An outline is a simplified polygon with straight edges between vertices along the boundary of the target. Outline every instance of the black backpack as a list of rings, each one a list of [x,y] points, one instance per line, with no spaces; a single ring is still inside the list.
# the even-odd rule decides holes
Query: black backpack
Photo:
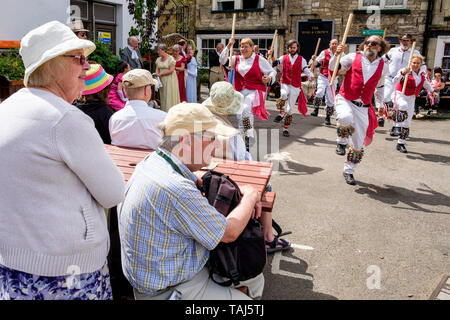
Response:
[[[217,283],[223,286],[239,285],[240,281],[244,281],[255,277],[262,272],[266,263],[266,251],[264,237],[261,225],[259,221],[255,219],[251,219],[239,237],[233,243],[226,243],[220,242],[218,246],[210,252],[210,277]],[[202,178],[203,183],[202,190],[211,205],[215,207],[219,212],[226,216],[238,205],[242,197],[239,187],[233,180],[226,175],[210,170]],[[214,274],[231,279],[229,281],[221,282],[217,282],[212,275]]]

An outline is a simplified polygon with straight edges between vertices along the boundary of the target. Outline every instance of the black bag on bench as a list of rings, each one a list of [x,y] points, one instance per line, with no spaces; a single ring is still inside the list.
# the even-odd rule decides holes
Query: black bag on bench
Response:
[[[239,237],[233,243],[226,243],[220,242],[218,246],[210,252],[210,277],[217,283],[223,286],[239,285],[240,281],[244,281],[255,277],[262,272],[266,263],[266,251],[264,237],[260,222],[255,219],[251,219]],[[241,201],[242,195],[238,186],[233,180],[226,175],[210,170],[202,178],[203,184],[202,189],[209,203],[226,217]],[[229,281],[219,282],[213,278],[213,273],[229,279]]]

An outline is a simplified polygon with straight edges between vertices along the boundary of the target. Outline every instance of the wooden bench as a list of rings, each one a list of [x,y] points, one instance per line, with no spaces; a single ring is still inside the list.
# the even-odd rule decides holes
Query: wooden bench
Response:
[[[236,161],[213,158],[212,161],[218,164],[214,170],[230,176],[239,186],[250,184],[262,193],[262,207],[263,211],[271,212],[273,207],[276,196],[275,192],[264,192],[271,175],[273,164],[269,162],[245,161]],[[126,182],[128,181],[135,169],[136,165],[146,157],[150,153],[154,150],[149,150],[121,147],[105,144],[105,148],[112,158],[123,174]]]

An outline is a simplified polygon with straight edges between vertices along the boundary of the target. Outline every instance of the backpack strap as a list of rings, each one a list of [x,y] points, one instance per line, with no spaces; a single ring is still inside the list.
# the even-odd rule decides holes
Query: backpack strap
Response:
[[[277,232],[277,237],[279,237],[293,233],[291,231],[283,232],[281,228],[277,222],[273,219],[272,220],[272,225],[273,229]]]
[[[227,281],[221,282],[219,282],[214,279],[213,272],[213,268],[210,268],[210,277],[215,283],[220,285],[223,286],[227,286],[227,287],[233,284],[236,286],[240,284],[239,277],[239,272],[235,263],[233,257],[230,247],[226,247],[226,251],[222,250],[215,252],[219,254],[219,258],[221,261],[225,261],[228,270],[231,277],[231,279]]]

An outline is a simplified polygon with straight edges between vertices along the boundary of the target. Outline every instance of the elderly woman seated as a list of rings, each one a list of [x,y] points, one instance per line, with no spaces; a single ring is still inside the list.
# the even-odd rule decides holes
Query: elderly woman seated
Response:
[[[59,22],[53,21],[32,30],[22,38],[20,52],[25,66],[24,87],[2,103],[0,110],[0,162],[2,166],[0,181],[7,181],[7,186],[0,191],[0,278],[0,299],[112,299],[107,257],[109,246],[109,237],[104,209],[115,206],[124,199],[124,177],[108,154],[91,118],[71,104],[84,87],[86,72],[90,67],[85,58],[96,49],[94,43],[76,37],[70,28]]]

